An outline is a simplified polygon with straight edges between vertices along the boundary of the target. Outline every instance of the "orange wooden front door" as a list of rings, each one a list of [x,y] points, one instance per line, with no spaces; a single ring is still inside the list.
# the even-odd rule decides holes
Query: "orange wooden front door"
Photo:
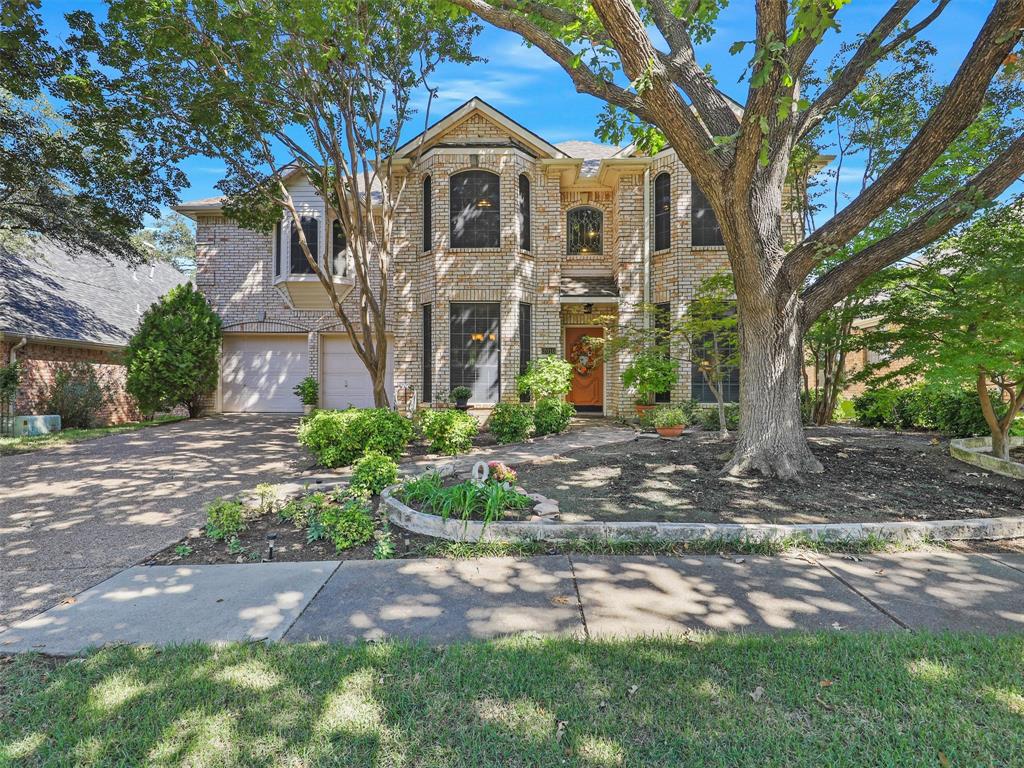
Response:
[[[603,389],[604,385],[603,364],[599,363],[585,372],[581,372],[573,351],[575,346],[585,337],[598,338],[603,338],[603,327],[571,327],[565,329],[565,348],[567,359],[574,364],[574,373],[568,400],[578,407],[582,407],[591,410],[599,410],[603,404]]]

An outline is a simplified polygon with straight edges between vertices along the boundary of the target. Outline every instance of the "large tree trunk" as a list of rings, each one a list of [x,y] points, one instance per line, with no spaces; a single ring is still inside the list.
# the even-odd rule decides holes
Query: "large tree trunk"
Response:
[[[803,355],[802,334],[798,317],[799,299],[793,296],[782,312],[775,311],[770,302],[743,302],[743,295],[738,295],[740,308],[741,418],[735,451],[725,470],[728,474],[737,475],[755,471],[770,477],[798,480],[801,472],[816,473],[824,470],[809,449],[801,419],[800,394]]]

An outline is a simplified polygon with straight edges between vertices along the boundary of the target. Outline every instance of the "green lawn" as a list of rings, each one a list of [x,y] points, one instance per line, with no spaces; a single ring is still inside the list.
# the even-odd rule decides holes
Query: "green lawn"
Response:
[[[831,635],[697,636],[692,639],[601,642],[519,639],[438,649],[389,643],[359,647],[251,645],[214,649],[197,645],[159,651],[120,647],[66,665],[30,656],[0,664],[0,765],[93,766],[497,766],[933,766],[1019,765],[1024,751],[1024,638],[913,634]]]
[[[165,416],[153,420],[127,423],[110,426],[85,429],[69,429],[56,433],[34,436],[0,437],[0,456],[25,453],[72,444],[78,442],[182,420],[181,416]]]

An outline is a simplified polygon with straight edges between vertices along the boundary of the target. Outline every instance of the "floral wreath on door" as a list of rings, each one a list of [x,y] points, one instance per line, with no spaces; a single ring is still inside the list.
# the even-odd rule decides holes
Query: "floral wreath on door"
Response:
[[[569,360],[576,372],[581,375],[587,375],[595,368],[598,363],[598,356],[597,351],[590,337],[584,336],[577,340],[570,349]]]

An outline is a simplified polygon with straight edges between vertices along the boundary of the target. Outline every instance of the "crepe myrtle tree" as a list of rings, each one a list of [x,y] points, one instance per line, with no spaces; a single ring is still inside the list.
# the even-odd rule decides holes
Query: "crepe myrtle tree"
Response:
[[[754,38],[731,45],[734,56],[750,51],[745,106],[739,113],[718,88],[711,70],[699,61],[695,45],[712,40],[724,0],[451,0],[494,25],[516,33],[558,63],[580,91],[607,101],[605,136],[630,132],[640,149],[656,149],[663,140],[674,149],[714,208],[735,277],[741,354],[741,425],[734,454],[724,469],[732,474],[754,471],[786,479],[824,470],[810,450],[802,427],[799,401],[804,332],[815,319],[879,270],[910,255],[970,217],[982,202],[999,196],[1024,170],[1024,136],[1017,135],[961,185],[920,211],[903,226],[809,280],[816,267],[837,254],[868,225],[908,194],[982,109],[990,83],[1005,66],[1013,67],[1024,21],[1024,0],[994,0],[961,64],[920,127],[881,174],[837,214],[796,243],[786,243],[783,227],[791,162],[804,140],[834,113],[881,62],[916,39],[950,4],[949,0],[892,0],[871,28],[860,33],[845,62],[829,72],[823,88],[811,99],[805,86],[815,52],[828,33],[839,29],[846,0],[753,0]]]
[[[423,0],[278,0],[110,0],[107,19],[81,35],[104,65],[124,73],[122,88],[164,105],[163,119],[179,127],[181,142],[193,152],[223,160],[228,175],[218,186],[227,196],[225,212],[244,226],[269,233],[281,219],[295,227],[301,249],[372,380],[375,405],[390,406],[385,385],[390,274],[398,238],[394,223],[407,180],[393,157],[403,131],[415,114],[414,97],[425,95],[427,120],[432,95],[426,80],[441,62],[471,62],[470,44],[478,26],[465,11]],[[325,203],[326,226],[340,222],[357,286],[355,307],[344,305],[333,280],[333,261],[313,252],[301,225],[301,212],[286,183],[290,173],[303,172]]]
[[[901,267],[873,310],[880,318],[879,330],[869,335],[868,345],[885,353],[883,381],[919,378],[936,386],[975,387],[992,440],[992,454],[1008,460],[1010,431],[1024,404],[1024,211],[1017,203],[990,210],[981,218],[928,250],[918,264]]]

